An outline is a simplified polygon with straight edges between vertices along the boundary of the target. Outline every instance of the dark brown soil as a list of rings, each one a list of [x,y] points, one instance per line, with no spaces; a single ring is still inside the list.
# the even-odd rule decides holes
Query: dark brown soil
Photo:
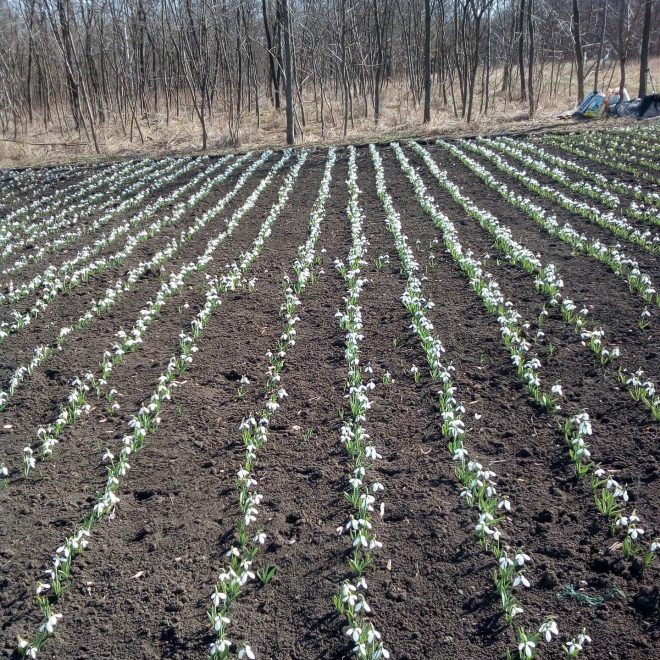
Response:
[[[262,253],[249,272],[258,279],[255,291],[228,294],[202,337],[194,363],[162,413],[162,425],[133,459],[121,486],[116,516],[95,525],[88,550],[75,560],[69,585],[55,608],[64,616],[39,658],[204,658],[211,639],[206,611],[239,515],[235,478],[244,451],[238,427],[243,417],[263,407],[268,350],[274,350],[281,331],[282,283],[308,234],[309,214],[321,181],[326,153],[312,151]],[[380,148],[388,188],[424,274],[424,295],[436,304],[430,317],[456,371],[457,395],[466,407],[467,445],[473,458],[494,467],[501,492],[510,495],[513,511],[504,527],[508,543],[531,554],[530,588],[518,595],[525,610],[517,624],[528,629],[553,615],[565,641],[585,628],[594,641],[585,647],[585,658],[656,658],[660,653],[658,562],[641,573],[639,559],[625,560],[596,508],[588,485],[575,480],[557,418],[538,408],[523,389],[500,338],[499,327],[443,247],[432,242],[441,235],[420,208],[390,149]],[[385,514],[374,521],[383,546],[368,574],[372,616],[394,658],[502,658],[517,647],[516,629],[505,624],[493,582],[494,558],[479,547],[474,534],[477,512],[465,506],[441,429],[436,386],[426,374],[425,357],[400,300],[406,283],[376,190],[369,150],[358,151],[360,197],[369,244],[361,304],[364,323],[361,362],[372,366],[374,384],[366,428],[383,457],[375,475],[384,486]],[[323,259],[303,296],[297,335],[281,377],[288,396],[276,414],[256,468],[263,499],[258,524],[269,537],[254,566],[279,568],[271,584],[251,583],[233,607],[230,639],[249,642],[259,658],[349,658],[352,646],[331,600],[349,573],[350,540],[336,531],[351,513],[344,495],[351,465],[338,439],[345,396],[344,334],[334,314],[344,306],[345,286],[333,263],[346,257],[350,245],[346,186],[348,153],[339,153],[318,247]],[[34,442],[37,428],[54,419],[74,377],[96,367],[120,328],[128,329],[161,285],[160,273],[147,273],[116,306],[71,340],[20,388],[0,416],[1,460],[13,471],[0,496],[0,657],[15,655],[16,635],[34,633],[41,619],[32,594],[55,549],[83,518],[105,481],[103,448],[118,449],[130,418],[153,390],[191,319],[203,303],[206,275],[219,273],[249,247],[275,200],[289,165],[274,180],[233,235],[218,250],[207,272],[196,273],[145,334],[144,344],[113,371],[110,385],[118,390],[121,412],[110,417],[100,404],[64,433],[52,460],[40,464],[25,481],[17,475],[24,445]],[[567,413],[587,408],[593,420],[592,451],[628,488],[650,539],[660,518],[658,424],[620,385],[613,368],[603,368],[558,313],[542,326],[547,338],[538,348],[547,382],[562,382]],[[594,321],[621,350],[621,364],[656,379],[660,372],[657,309],[646,332],[636,325],[644,303],[611,271],[546,234],[521,211],[510,207],[443,150],[430,145],[430,153],[464,192],[510,228],[516,240],[559,268],[565,295],[588,307]],[[142,244],[126,262],[62,296],[29,326],[0,346],[1,387],[38,344],[48,343],[118,277],[157,251],[234,186],[238,172],[174,227]],[[405,150],[442,210],[454,221],[463,247],[472,250],[534,330],[545,300],[534,288],[533,278],[499,254],[488,234],[444,193],[410,149]],[[197,256],[268,171],[277,153],[254,176],[218,219],[184,246],[164,269],[167,274]],[[591,597],[621,591],[598,608],[558,595],[570,584]],[[605,241],[602,230],[554,206],[551,212]],[[540,647],[539,657],[564,658],[559,641]],[[644,265],[660,283],[657,258],[645,252]],[[417,384],[410,371],[415,364],[423,375]],[[379,268],[377,256],[388,255],[389,261]],[[238,391],[243,374],[251,383]]]

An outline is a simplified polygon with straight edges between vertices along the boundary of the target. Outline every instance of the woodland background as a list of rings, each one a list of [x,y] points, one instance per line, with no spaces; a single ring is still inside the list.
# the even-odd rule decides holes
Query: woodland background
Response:
[[[569,112],[587,91],[625,86],[633,97],[660,84],[660,19],[657,0],[0,0],[0,162],[5,164],[49,161],[98,154],[154,153],[299,143],[354,141],[436,132],[501,130],[512,125],[526,127],[556,121],[558,111]]]

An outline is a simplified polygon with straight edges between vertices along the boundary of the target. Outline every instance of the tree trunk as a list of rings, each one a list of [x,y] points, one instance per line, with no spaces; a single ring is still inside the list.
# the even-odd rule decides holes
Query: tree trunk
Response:
[[[346,0],[341,0],[341,10],[342,14],[341,19],[341,75],[343,90],[343,137],[345,138],[347,134],[349,109],[349,100],[350,88],[348,80],[346,57]]]
[[[294,130],[293,89],[293,78],[291,48],[290,22],[289,17],[288,0],[281,0],[282,18],[282,30],[284,41],[285,92],[286,106],[286,140],[288,145],[292,145],[295,139]]]
[[[529,118],[533,120],[536,110],[536,101],[534,91],[533,76],[535,48],[535,38],[533,20],[533,0],[528,0],[527,18],[528,26],[528,39],[529,43],[528,62],[528,84],[529,106]]]
[[[491,65],[491,10],[489,7],[487,17],[487,47],[486,52],[485,75],[485,88],[482,86],[482,96],[484,100],[484,108],[483,110],[484,114],[488,114],[489,97],[490,89]]]
[[[627,47],[626,43],[628,11],[628,0],[620,0],[619,11],[618,42],[620,73],[619,96],[619,103],[623,102],[623,93],[626,81],[626,73],[625,68],[627,57]]]
[[[525,9],[525,0],[520,0],[518,26],[519,30],[518,35],[518,55],[519,73],[521,89],[521,99],[522,101],[526,100],[526,86],[524,66],[524,31]]]
[[[63,52],[65,59],[65,70],[66,82],[75,129],[78,130],[82,124],[82,115],[80,109],[79,90],[77,82],[74,77],[73,59],[68,12],[68,4],[67,0],[57,0],[58,19],[59,19]]]
[[[643,98],[647,93],[648,62],[649,60],[649,45],[651,24],[652,8],[653,0],[645,0],[644,11],[644,18],[640,58],[640,70],[639,93],[639,97]]]
[[[268,13],[267,0],[262,0],[262,8],[264,27],[267,45],[268,55],[269,72],[271,87],[271,99],[273,99],[275,108],[279,110],[281,106],[280,103],[280,98],[279,81],[276,74],[275,57],[273,53],[273,44],[268,22]]]
[[[576,64],[576,72],[578,88],[578,103],[580,103],[584,97],[584,62],[581,41],[580,17],[578,0],[573,0],[573,10],[571,26],[572,34],[573,38]]]
[[[425,11],[424,54],[424,100],[423,123],[430,123],[431,117],[431,112],[430,108],[431,104],[431,0],[425,0]]]
[[[598,85],[600,68],[604,45],[604,39],[606,27],[607,7],[607,0],[603,0],[602,13],[602,21],[598,54],[595,66],[594,81],[594,92],[598,91]]]
[[[32,84],[32,64],[34,47],[33,32],[35,2],[34,0],[30,1],[28,28],[29,33],[28,38],[28,58],[27,69],[26,92],[26,100],[30,124],[32,124],[33,120]]]
[[[374,77],[374,122],[378,126],[380,118],[380,96],[381,80],[383,64],[384,59],[380,19],[378,8],[378,0],[373,0],[373,6],[376,40],[377,53]]]

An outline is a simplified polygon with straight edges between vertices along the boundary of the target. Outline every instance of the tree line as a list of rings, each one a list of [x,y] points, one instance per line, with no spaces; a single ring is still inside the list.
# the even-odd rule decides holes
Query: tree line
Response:
[[[209,126],[221,127],[230,144],[238,145],[242,126],[249,121],[259,128],[266,106],[285,112],[287,143],[303,138],[309,122],[315,122],[323,137],[330,125],[345,136],[358,117],[377,126],[395,86],[404,94],[406,106],[429,123],[434,107],[444,108],[468,123],[477,115],[489,114],[498,99],[525,101],[532,117],[541,99],[561,96],[567,80],[579,101],[589,89],[626,85],[626,63],[639,60],[639,91],[643,96],[653,82],[648,62],[660,49],[656,0],[0,0],[0,124],[4,135],[17,140],[35,126],[64,134],[75,130],[99,151],[99,127],[115,122],[131,140],[144,140],[144,128],[157,118],[166,123],[189,112],[199,126],[202,148],[208,147]]]

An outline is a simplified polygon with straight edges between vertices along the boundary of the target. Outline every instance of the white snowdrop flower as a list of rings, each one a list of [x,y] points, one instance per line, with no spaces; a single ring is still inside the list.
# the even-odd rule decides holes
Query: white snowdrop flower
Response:
[[[462,461],[466,459],[468,455],[468,451],[462,447],[458,447],[454,452],[452,459],[454,461]]]
[[[513,586],[520,586],[521,584],[528,589],[531,585],[529,581],[521,571],[515,578],[513,582]]]
[[[27,640],[19,638],[18,647],[23,657],[28,658],[31,660],[36,660],[38,650],[35,646],[31,646]]]
[[[628,534],[632,540],[636,540],[640,537],[639,536],[644,534],[644,530],[640,527],[629,526],[628,530]]]
[[[231,641],[225,638],[214,642],[210,645],[210,652],[212,656],[216,656],[225,653],[231,646]]]
[[[45,632],[52,635],[57,624],[62,617],[62,613],[56,613],[49,616],[47,620],[43,623],[41,625],[39,629],[41,632]]]
[[[223,630],[225,626],[230,624],[230,619],[223,615],[215,615],[213,623],[215,632],[219,632]]]
[[[374,460],[382,458],[382,455],[378,453],[375,447],[370,445],[365,447],[365,454],[368,459],[370,459]]]
[[[246,644],[243,648],[239,649],[238,658],[241,659],[245,657],[251,660],[255,660],[256,656],[252,649],[251,649],[250,645]]]
[[[534,656],[536,645],[535,641],[528,639],[526,639],[518,645],[518,649],[520,653],[521,657],[530,658]]]
[[[524,566],[525,564],[526,563],[531,561],[531,557],[525,553],[521,551],[521,552],[516,553],[515,557],[514,557],[517,565],[520,566]]]
[[[224,602],[227,598],[227,594],[223,592],[216,589],[211,597],[214,604],[216,608],[219,608]]]
[[[578,643],[582,646],[586,643],[591,643],[591,638],[586,633],[586,629],[583,629],[582,634],[581,632],[578,636]]]
[[[539,632],[545,639],[548,643],[552,641],[553,635],[558,636],[559,634],[558,627],[555,621],[550,620],[541,624],[539,628]]]
[[[45,583],[40,581],[41,582],[38,582],[36,590],[36,594],[39,595],[48,590],[52,587],[49,583]]]

